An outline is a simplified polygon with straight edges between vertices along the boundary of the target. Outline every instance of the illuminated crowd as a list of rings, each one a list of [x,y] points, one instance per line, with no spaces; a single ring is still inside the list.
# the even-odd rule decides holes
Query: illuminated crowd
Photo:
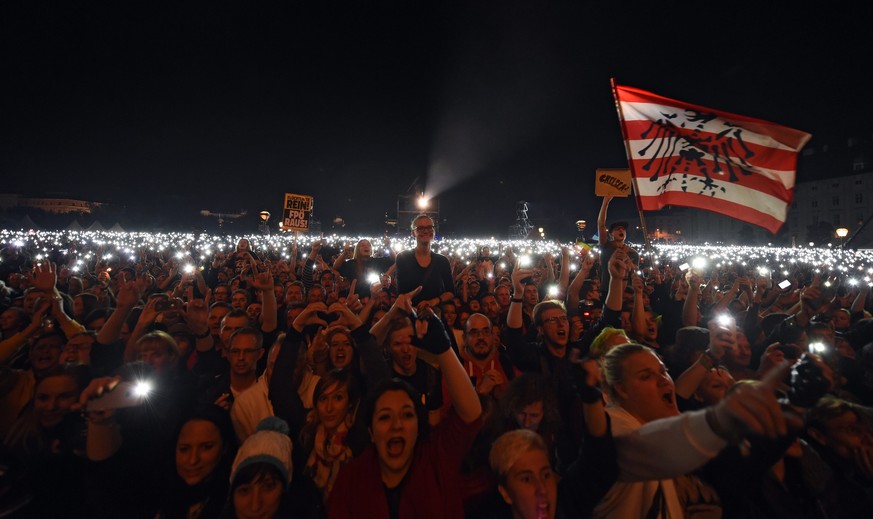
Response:
[[[557,241],[438,238],[430,217],[416,217],[405,237],[283,234],[238,236],[207,234],[68,231],[0,231],[0,517],[141,517],[146,518],[417,517],[802,517],[873,517],[873,251],[806,247],[626,244],[627,222],[606,222],[606,201],[598,221],[599,240]]]

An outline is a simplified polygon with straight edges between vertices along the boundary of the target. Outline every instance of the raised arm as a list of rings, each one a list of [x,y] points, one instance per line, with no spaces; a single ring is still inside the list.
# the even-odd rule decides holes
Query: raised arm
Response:
[[[598,240],[599,244],[604,245],[609,241],[608,234],[608,229],[606,225],[608,206],[612,199],[612,196],[604,196],[598,216]]]
[[[860,289],[857,295],[853,301],[852,305],[850,310],[853,315],[862,313],[866,305],[867,298],[869,297],[870,291],[870,284],[864,284]]]
[[[706,351],[699,357],[697,361],[684,371],[677,379],[675,383],[676,394],[686,400],[691,398],[705,378],[709,371],[714,368],[723,357],[726,348],[736,348],[736,336],[735,323],[719,324],[717,317],[709,322],[709,345]]]
[[[567,290],[569,283],[569,276],[570,254],[569,248],[566,246],[561,246],[561,269],[558,284],[560,294],[565,295],[567,294]]]
[[[140,295],[135,281],[128,281],[122,277],[116,297],[116,308],[108,318],[105,324],[97,335],[96,342],[103,345],[109,345],[119,340],[123,326],[131,312],[139,301]]]
[[[633,273],[633,279],[632,286],[634,291],[632,312],[631,316],[632,332],[632,337],[637,338],[641,337],[646,334],[647,324],[647,318],[642,295],[644,288],[644,284],[641,278]]]
[[[339,271],[341,267],[345,262],[351,256],[353,248],[351,244],[346,243],[343,250],[337,257],[332,266],[333,270]]]
[[[510,329],[521,329],[523,325],[523,316],[522,312],[523,308],[522,297],[524,286],[522,280],[533,275],[533,270],[520,268],[517,262],[511,277],[513,285],[513,292],[511,301],[507,315],[507,327]]]
[[[268,333],[273,332],[277,327],[277,303],[274,290],[274,281],[271,273],[267,269],[266,271],[257,273],[249,282],[255,289],[260,290],[262,298],[262,316],[261,331]]]
[[[36,309],[27,327],[12,336],[0,341],[0,364],[12,356],[20,347],[26,343],[28,339],[41,329],[45,317],[52,305],[49,301],[43,301],[40,308]]]
[[[443,325],[430,308],[426,308],[424,318],[416,319],[415,323],[416,337],[421,347],[436,355],[443,378],[443,382],[451,399],[453,407],[460,418],[466,423],[470,423],[478,419],[482,413],[481,403],[469,377],[460,362],[458,357],[450,347],[450,340]]]
[[[570,283],[567,289],[567,293],[566,300],[568,312],[576,311],[579,309],[580,295],[581,288],[585,280],[587,279],[594,264],[593,256],[586,251],[583,258],[579,271]]]
[[[683,304],[682,317],[683,326],[697,326],[700,320],[699,306],[698,304],[699,300],[701,279],[699,275],[690,270],[685,276],[689,286],[688,293]]]

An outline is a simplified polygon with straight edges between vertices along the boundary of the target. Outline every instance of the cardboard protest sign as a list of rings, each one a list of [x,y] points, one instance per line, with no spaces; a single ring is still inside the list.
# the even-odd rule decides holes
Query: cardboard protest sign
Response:
[[[629,169],[616,169],[600,168],[596,170],[595,189],[595,194],[601,197],[605,196],[626,197],[631,194],[631,177]]]
[[[283,217],[281,226],[282,230],[308,231],[312,215],[313,201],[313,197],[309,196],[290,193],[286,193],[284,202]]]

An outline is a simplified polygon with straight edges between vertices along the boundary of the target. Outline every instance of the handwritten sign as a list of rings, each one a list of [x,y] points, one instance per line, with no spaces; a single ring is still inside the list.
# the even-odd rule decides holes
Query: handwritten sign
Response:
[[[602,168],[596,170],[595,189],[595,194],[601,197],[605,196],[626,197],[631,194],[631,177],[629,169],[612,169]]]
[[[283,230],[308,231],[312,215],[313,201],[313,197],[309,196],[290,193],[286,193],[284,203],[283,218],[281,227]]]

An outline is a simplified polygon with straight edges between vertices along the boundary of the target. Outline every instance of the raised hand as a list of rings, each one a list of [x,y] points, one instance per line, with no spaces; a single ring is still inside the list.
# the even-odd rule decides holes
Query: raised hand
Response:
[[[615,250],[610,258],[608,265],[608,269],[610,276],[614,279],[625,279],[629,273],[627,260],[629,256],[623,251],[619,250]]]
[[[118,307],[133,307],[139,302],[141,295],[139,288],[136,281],[127,281],[123,271],[120,275],[120,279],[116,295],[116,303]]]
[[[208,289],[204,299],[195,299],[193,296],[193,287],[189,286],[186,290],[186,297],[188,301],[184,316],[185,320],[188,325],[196,335],[201,335],[205,333],[209,330],[208,318],[209,306],[209,302],[211,299],[211,289]]]
[[[412,302],[413,298],[419,294],[423,287],[420,286],[407,293],[399,294],[391,308],[391,310],[396,312],[398,311],[407,315],[413,315],[413,307]]]
[[[802,426],[802,421],[795,423],[795,418],[784,413],[776,397],[775,391],[790,369],[789,364],[783,363],[768,373],[762,381],[742,385],[732,391],[720,402],[709,410],[708,422],[715,432],[729,441],[735,441],[748,435],[766,436],[772,439],[787,435],[789,423],[795,427]]]
[[[56,267],[55,263],[45,262],[47,263],[38,263],[34,265],[31,282],[32,286],[48,294],[53,293],[55,289],[57,281]]]

